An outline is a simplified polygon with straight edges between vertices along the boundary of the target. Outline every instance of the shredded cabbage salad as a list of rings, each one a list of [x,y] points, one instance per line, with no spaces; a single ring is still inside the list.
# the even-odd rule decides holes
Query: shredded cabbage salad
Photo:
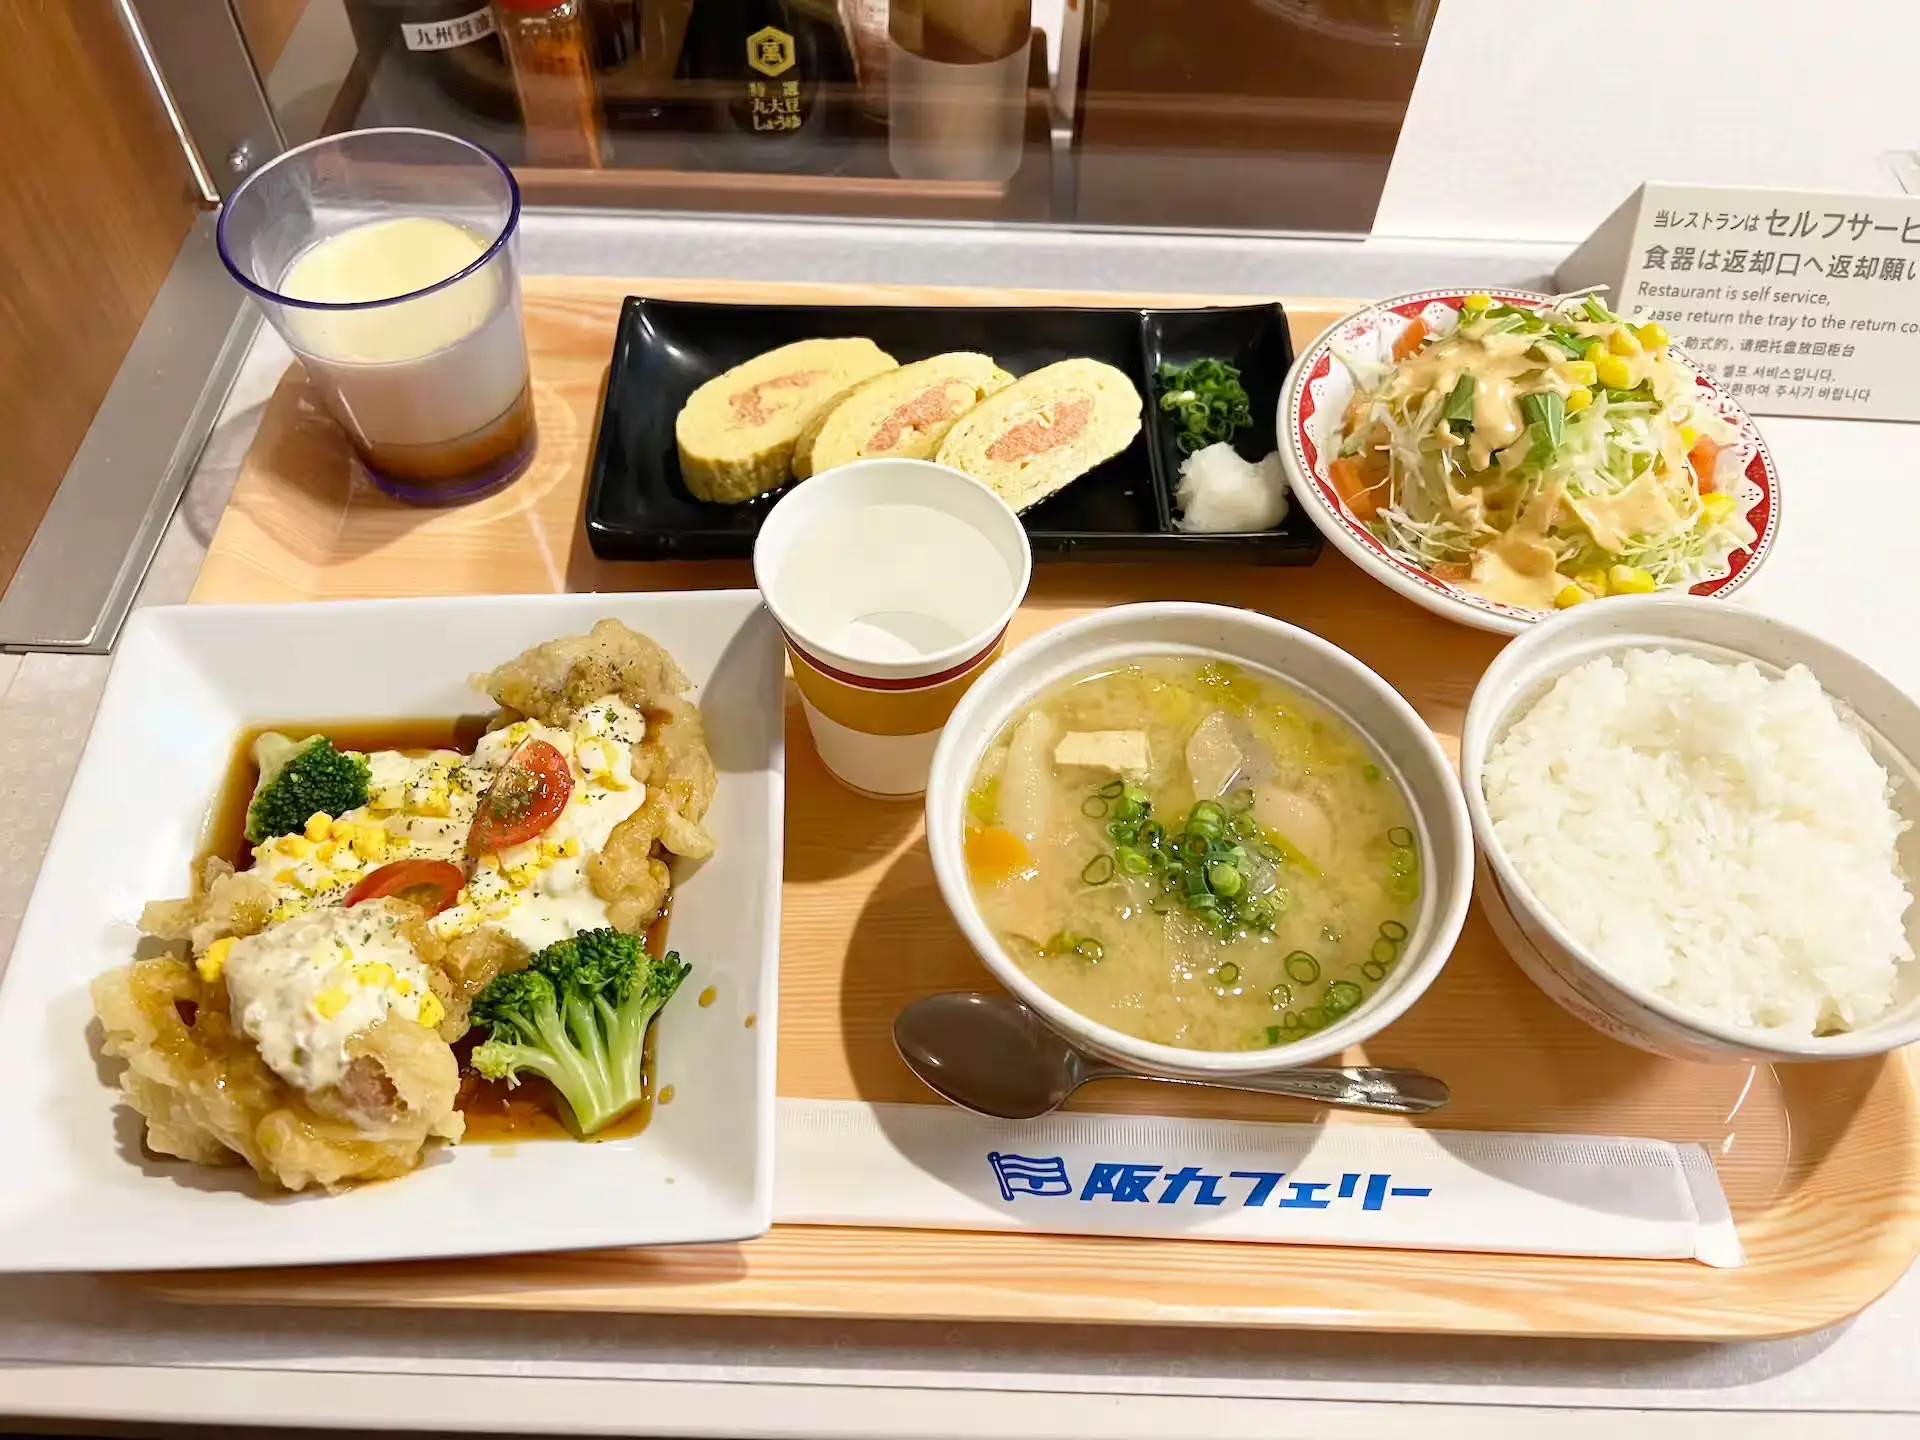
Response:
[[[1737,466],[1720,475],[1720,451],[1734,439],[1733,428],[1698,400],[1691,375],[1670,359],[1666,331],[1656,323],[1631,323],[1585,293],[1537,310],[1473,295],[1433,329],[1420,319],[1400,336],[1387,362],[1340,354],[1356,385],[1328,476],[1350,511],[1399,557],[1458,587],[1510,605],[1564,608],[1598,596],[1689,586],[1725,566],[1729,554],[1756,539],[1734,494]]]

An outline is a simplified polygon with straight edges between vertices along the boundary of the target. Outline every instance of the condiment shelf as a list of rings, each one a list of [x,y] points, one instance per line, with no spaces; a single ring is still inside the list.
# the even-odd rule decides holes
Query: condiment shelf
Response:
[[[787,1227],[742,1245],[314,1270],[159,1275],[125,1280],[182,1301],[788,1315],[1721,1339],[1789,1334],[1833,1323],[1857,1311],[1900,1277],[1920,1249],[1920,1106],[1905,1056],[1795,1067],[1706,1066],[1659,1059],[1614,1043],[1560,1011],[1515,968],[1476,908],[1451,963],[1422,1002],[1347,1062],[1419,1066],[1447,1079],[1456,1099],[1429,1124],[1452,1129],[1638,1136],[1704,1143],[1714,1157],[1748,1257],[1744,1269],[1658,1262],[955,1232]],[[628,294],[752,304],[1209,305],[1260,299],[533,278],[525,292],[541,450],[519,484],[469,507],[427,513],[398,506],[353,477],[344,442],[290,373],[270,402],[194,594],[201,603],[569,590],[685,589],[750,584],[743,562],[636,565],[595,559],[583,528],[583,488],[615,324]],[[902,1005],[931,991],[985,988],[987,976],[947,916],[934,885],[918,806],[862,801],[832,782],[814,754],[790,689],[778,1088],[784,1097],[914,1103],[932,1100],[895,1057],[888,1027]],[[1015,642],[1069,616],[1140,598],[1205,600],[1262,610],[1322,634],[1382,673],[1451,749],[1473,685],[1501,642],[1417,610],[1328,551],[1312,568],[1065,564],[1042,567],[1010,637]],[[1077,1109],[1335,1124],[1386,1124],[1272,1099],[1114,1083],[1081,1093]],[[1352,306],[1285,298],[1297,349]]]

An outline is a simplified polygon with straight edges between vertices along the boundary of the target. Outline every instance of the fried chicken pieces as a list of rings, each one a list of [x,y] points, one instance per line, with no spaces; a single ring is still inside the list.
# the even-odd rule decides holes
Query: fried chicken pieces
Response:
[[[262,876],[210,859],[186,899],[151,902],[140,919],[145,934],[173,943],[176,951],[99,976],[92,988],[106,1055],[127,1062],[120,1089],[147,1123],[146,1144],[157,1153],[209,1165],[249,1164],[264,1180],[290,1190],[398,1176],[416,1167],[430,1141],[459,1139],[458,1065],[449,1044],[465,1033],[470,1002],[494,977],[527,964],[526,947],[492,927],[444,941],[427,929],[425,913],[404,905],[406,939],[426,969],[444,1014],[432,1028],[393,1012],[346,1041],[347,1064],[336,1083],[303,1091],[269,1067],[231,1012],[228,987],[206,960],[217,943],[259,934],[274,924],[275,895]],[[672,883],[665,854],[697,859],[712,854],[714,841],[703,825],[717,779],[687,677],[659,644],[609,618],[585,634],[545,642],[472,682],[502,707],[496,725],[526,718],[563,729],[591,703],[615,695],[643,714],[647,731],[632,755],[634,776],[648,787],[642,806],[615,826],[602,850],[587,862],[588,881],[616,929],[642,934],[664,905]]]

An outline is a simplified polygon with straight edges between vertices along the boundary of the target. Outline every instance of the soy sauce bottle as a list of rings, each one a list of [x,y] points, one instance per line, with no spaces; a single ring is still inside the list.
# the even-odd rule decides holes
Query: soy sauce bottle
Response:
[[[675,73],[706,106],[708,135],[696,143],[704,158],[724,169],[779,171],[834,169],[839,158],[823,143],[831,137],[834,115],[827,87],[839,87],[841,96],[850,96],[854,75],[851,53],[832,0],[695,0]]]

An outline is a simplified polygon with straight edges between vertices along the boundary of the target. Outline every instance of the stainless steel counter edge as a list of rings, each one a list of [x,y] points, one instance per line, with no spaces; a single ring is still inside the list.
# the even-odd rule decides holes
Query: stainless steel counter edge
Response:
[[[920,224],[882,225],[800,220],[743,220],[558,209],[528,212],[522,231],[522,264],[528,273],[635,275],[1037,288],[1363,295],[1392,293],[1438,283],[1541,284],[1563,255],[1557,246],[1486,247],[1433,242]],[[260,319],[218,260],[212,213],[194,224],[0,603],[0,649],[105,653],[111,646]]]
[[[0,602],[0,649],[102,653],[110,649],[260,322],[225,272],[215,248],[213,214],[196,219]]]

